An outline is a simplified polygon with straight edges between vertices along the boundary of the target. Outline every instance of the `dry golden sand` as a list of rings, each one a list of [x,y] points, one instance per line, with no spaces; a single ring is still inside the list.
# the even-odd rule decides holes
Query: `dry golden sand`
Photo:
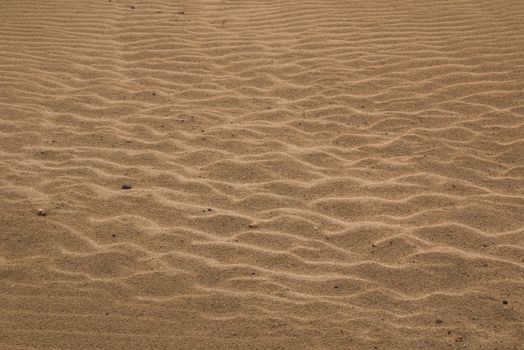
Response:
[[[0,15],[0,349],[524,349],[524,1],[484,0],[409,1],[159,0],[1,0]]]

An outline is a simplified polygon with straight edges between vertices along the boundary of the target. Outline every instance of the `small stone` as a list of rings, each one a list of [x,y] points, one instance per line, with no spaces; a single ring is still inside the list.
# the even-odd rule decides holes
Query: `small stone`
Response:
[[[435,322],[436,324],[441,325],[443,322],[443,320],[439,319],[438,318]]]
[[[255,224],[249,224],[248,227],[252,229],[255,228],[257,228],[257,225]]]
[[[505,306],[506,304],[507,306],[508,302],[507,300],[503,300],[502,302]]]
[[[43,209],[38,209],[37,212],[38,216],[46,216],[47,214],[47,212]]]
[[[125,190],[132,189],[132,187],[133,187],[131,183],[126,183],[122,184],[121,188]]]
[[[131,4],[130,9],[135,9],[135,6],[132,6]]]

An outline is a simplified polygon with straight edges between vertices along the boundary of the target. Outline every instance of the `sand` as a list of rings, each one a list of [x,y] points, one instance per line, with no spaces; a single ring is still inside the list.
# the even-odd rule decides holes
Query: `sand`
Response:
[[[524,349],[524,5],[524,1],[458,0],[419,1],[163,0],[1,0],[0,15],[0,349]]]

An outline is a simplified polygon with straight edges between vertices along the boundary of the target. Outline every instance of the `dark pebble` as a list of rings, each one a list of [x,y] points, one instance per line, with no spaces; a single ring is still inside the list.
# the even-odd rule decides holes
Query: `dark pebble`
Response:
[[[435,324],[441,325],[443,322],[443,320],[439,319],[438,318],[435,322],[437,323]]]
[[[508,304],[508,301],[504,300],[501,302],[506,305]]]
[[[43,209],[38,209],[37,214],[38,212],[38,216],[46,216],[47,214],[47,212]]]
[[[135,6],[130,6],[130,9],[135,9]]]
[[[124,183],[121,188],[125,190],[131,189],[133,187],[131,183]]]

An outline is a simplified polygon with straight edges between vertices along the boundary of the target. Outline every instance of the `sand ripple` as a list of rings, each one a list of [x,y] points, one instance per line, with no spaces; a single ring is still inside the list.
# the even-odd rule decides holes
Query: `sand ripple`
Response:
[[[68,1],[4,0],[0,5],[0,259],[0,349],[520,349],[524,338],[524,2],[520,1],[263,1]],[[46,208],[47,217],[36,216],[37,208]],[[125,181],[134,184],[131,190],[120,189]]]

